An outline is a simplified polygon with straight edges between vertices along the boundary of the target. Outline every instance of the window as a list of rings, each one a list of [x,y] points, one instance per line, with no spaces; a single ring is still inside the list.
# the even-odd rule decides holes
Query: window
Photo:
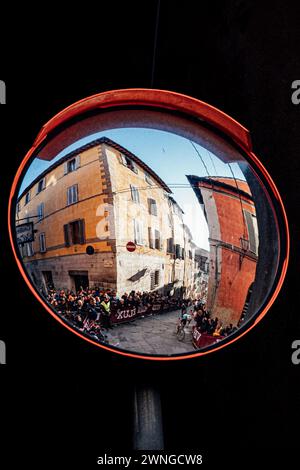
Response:
[[[84,244],[85,242],[85,230],[84,219],[80,219],[80,220],[75,221],[64,225],[64,232],[65,246],[70,246],[76,244]]]
[[[135,164],[135,162],[125,155],[123,154],[121,154],[121,160],[122,164],[137,174],[138,172],[138,170]]]
[[[149,212],[152,216],[153,215],[157,216],[157,205],[155,200],[151,198],[148,198],[148,206]]]
[[[207,270],[207,258],[203,256],[200,256],[200,270],[206,272]]]
[[[30,199],[30,192],[27,192],[25,196],[25,205],[29,203]]]
[[[45,190],[45,178],[41,179],[38,183],[37,188],[37,194],[41,192],[44,188]]]
[[[20,244],[19,246],[19,250],[22,258],[24,258],[26,255],[25,250],[25,246],[24,244]]]
[[[151,179],[149,174],[146,172],[145,173],[145,180],[148,184],[152,185],[153,184],[152,179]]]
[[[130,185],[131,191],[131,195],[132,201],[136,203],[140,203],[140,200],[138,188],[137,188],[134,186]]]
[[[134,233],[135,243],[139,245],[142,245],[143,243],[143,229],[142,222],[136,219],[134,219]]]
[[[167,253],[174,253],[174,239],[172,238],[168,238],[167,241]]]
[[[67,165],[68,173],[75,171],[76,167],[76,162],[75,158],[67,162]]]
[[[190,250],[188,250],[189,259],[191,259],[192,261],[193,256],[192,255],[192,251]]]
[[[161,242],[160,233],[159,231],[155,229],[155,248],[159,250],[161,249]]]
[[[19,213],[21,209],[20,206],[20,202],[18,202],[17,205],[17,213]]]
[[[125,166],[127,166],[127,159],[125,155],[123,154],[120,155],[120,156],[122,164]]]
[[[47,288],[53,288],[54,284],[53,281],[52,271],[42,271],[42,274]]]
[[[156,271],[151,272],[150,277],[150,290],[152,290],[159,285],[160,275],[160,271],[158,270],[154,270]]]
[[[67,189],[67,205],[70,205],[75,203],[78,202],[78,186],[77,184],[72,186]]]
[[[175,247],[175,255],[177,259],[181,259],[182,254],[182,250],[179,244],[176,244]]]
[[[258,232],[256,216],[248,211],[244,211],[248,234],[249,242],[249,250],[257,255],[258,251]]]
[[[67,174],[72,172],[76,170],[80,167],[80,155],[77,156],[69,160],[64,163],[64,174]]]
[[[129,167],[131,170],[137,174],[138,174],[138,170],[136,164],[135,166],[135,162],[131,161],[131,163]]]
[[[25,244],[27,253],[26,253],[28,257],[33,256],[34,254],[33,244],[32,242],[28,242]]]
[[[46,252],[46,248],[45,233],[40,233],[39,237],[40,251],[41,253]]]
[[[38,221],[41,221],[44,217],[44,203],[42,203],[38,205]]]
[[[152,228],[150,227],[148,227],[148,233],[149,247],[153,249],[155,246],[154,241]]]

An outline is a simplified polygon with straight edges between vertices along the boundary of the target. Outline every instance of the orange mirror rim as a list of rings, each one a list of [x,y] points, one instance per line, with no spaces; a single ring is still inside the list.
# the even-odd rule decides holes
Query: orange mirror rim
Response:
[[[249,131],[232,118],[216,108],[204,102],[188,96],[165,90],[141,89],[123,89],[105,92],[88,97],[77,102],[61,111],[44,125],[35,140],[33,145],[22,161],[14,179],[10,193],[8,209],[8,224],[10,241],[16,262],[23,277],[30,290],[47,311],[60,323],[70,331],[91,344],[111,352],[132,358],[156,361],[170,361],[188,359],[206,355],[224,348],[241,338],[259,323],[275,301],[283,284],[287,269],[289,256],[289,234],[287,218],[283,203],[279,193],[272,179],[256,155],[253,153]],[[159,108],[163,111],[169,110],[182,113],[188,116],[200,119],[218,130],[238,146],[247,156],[249,162],[253,164],[254,169],[258,168],[266,181],[270,192],[277,203],[280,212],[281,228],[285,236],[279,238],[279,250],[278,258],[282,258],[280,269],[275,282],[276,286],[266,304],[252,322],[247,322],[241,332],[237,331],[233,337],[214,344],[203,350],[171,356],[154,356],[127,351],[99,343],[72,328],[62,320],[38,293],[30,281],[18,256],[15,244],[13,232],[14,202],[20,179],[26,166],[37,149],[57,127],[68,123],[69,119],[77,118],[90,111],[111,109],[124,106],[139,106],[147,108]],[[276,211],[275,218],[278,224]]]

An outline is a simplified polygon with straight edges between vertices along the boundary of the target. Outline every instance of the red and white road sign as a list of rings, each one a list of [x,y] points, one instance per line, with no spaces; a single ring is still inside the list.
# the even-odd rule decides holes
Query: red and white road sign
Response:
[[[136,244],[134,242],[130,241],[126,244],[126,249],[130,252],[134,252],[136,248]]]

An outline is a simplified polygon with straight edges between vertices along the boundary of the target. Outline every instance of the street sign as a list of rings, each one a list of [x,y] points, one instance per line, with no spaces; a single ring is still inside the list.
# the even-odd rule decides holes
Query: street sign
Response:
[[[34,241],[34,237],[33,222],[30,222],[22,224],[16,226],[16,232],[17,242],[18,244],[22,244]]]
[[[127,251],[132,252],[134,252],[136,248],[136,244],[133,242],[129,241],[126,245],[126,247]]]

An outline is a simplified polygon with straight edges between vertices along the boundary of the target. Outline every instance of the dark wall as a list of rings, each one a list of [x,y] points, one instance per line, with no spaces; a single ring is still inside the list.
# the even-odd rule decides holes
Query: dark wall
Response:
[[[270,201],[264,191],[251,169],[243,163],[239,165],[245,176],[255,202],[256,215],[257,219],[259,239],[258,256],[255,279],[253,285],[245,320],[250,319],[262,306],[274,284],[279,262],[279,238],[280,234],[277,229],[277,225],[275,219],[275,214],[270,205]],[[283,245],[282,249],[285,250],[285,244],[283,240]]]
[[[288,456],[297,443],[296,424],[299,420],[298,370],[291,362],[291,343],[300,334],[297,296],[299,256],[299,161],[300,140],[299,125],[300,108],[291,103],[291,82],[300,78],[299,51],[299,10],[290,2],[212,1],[176,3],[167,0],[162,2],[158,35],[154,86],[192,95],[220,108],[250,129],[255,150],[274,179],[282,196],[289,217],[293,252],[288,275],[282,291],[267,316],[245,337],[223,350],[196,360],[167,363],[148,363],[119,357],[93,347],[63,328],[33,299],[19,273],[11,253],[5,226],[8,196],[14,174],[43,123],[64,107],[86,96],[109,89],[150,86],[156,11],[155,2],[138,2],[102,4],[98,13],[90,6],[69,8],[66,16],[53,5],[42,12],[32,11],[28,4],[18,7],[18,14],[3,11],[3,21],[11,26],[2,38],[1,79],[7,82],[7,104],[0,109],[2,132],[2,170],[1,197],[3,222],[2,233],[2,295],[9,300],[0,317],[1,339],[7,342],[7,365],[3,371],[3,399],[9,414],[7,424],[13,421],[17,430],[11,438],[24,457],[36,464],[40,458],[55,462],[93,464],[97,455],[105,449],[131,448],[131,397],[134,383],[148,381],[161,390],[167,449],[200,448],[209,460],[214,455],[231,462],[241,449],[247,451],[247,457],[262,448],[267,455]]]

